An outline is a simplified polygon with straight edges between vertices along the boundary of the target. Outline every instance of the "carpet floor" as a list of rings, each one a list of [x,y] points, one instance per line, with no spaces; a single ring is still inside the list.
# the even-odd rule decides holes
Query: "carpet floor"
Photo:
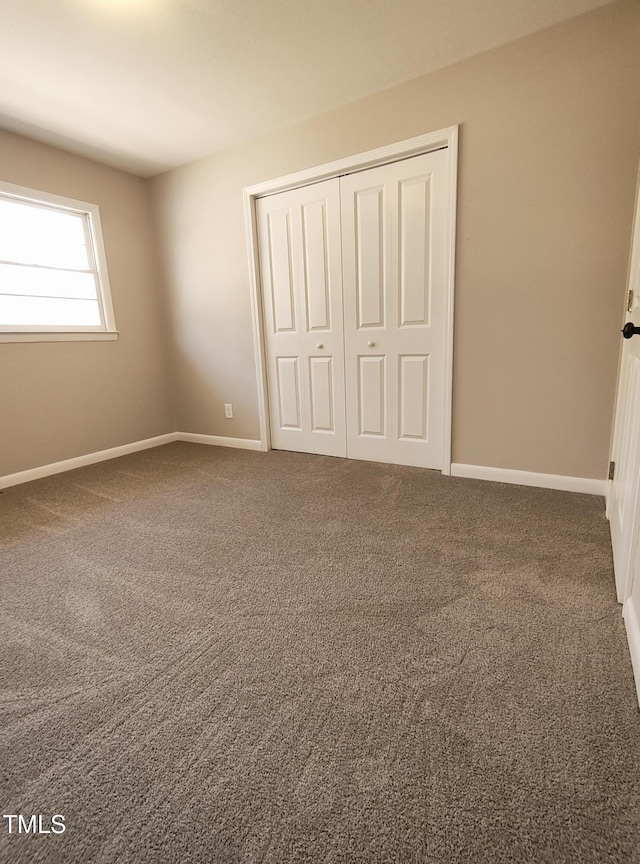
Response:
[[[601,498],[446,477],[424,470],[281,452],[257,453],[177,443],[5,490],[0,496],[2,614],[0,770],[2,814],[41,815],[45,831],[53,814],[64,815],[64,834],[11,833],[5,818],[0,825],[0,862],[99,864],[290,862],[349,864],[385,862],[581,862],[640,862],[640,719],[620,609],[615,599],[610,546]]]

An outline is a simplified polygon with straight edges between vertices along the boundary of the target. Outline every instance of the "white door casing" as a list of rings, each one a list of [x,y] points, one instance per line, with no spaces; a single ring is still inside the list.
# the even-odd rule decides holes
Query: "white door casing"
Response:
[[[271,440],[274,448],[337,456],[346,456],[341,269],[339,182],[337,178],[260,199],[257,203],[261,278],[263,288],[264,326],[268,364]]]
[[[446,254],[447,152],[441,150],[341,177],[341,193],[347,421],[347,456],[353,458],[443,469],[445,329],[446,313]]]

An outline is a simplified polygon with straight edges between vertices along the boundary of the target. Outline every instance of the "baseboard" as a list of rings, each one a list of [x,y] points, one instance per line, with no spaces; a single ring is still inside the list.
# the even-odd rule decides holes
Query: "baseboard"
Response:
[[[176,440],[187,442],[240,449],[253,450],[262,450],[262,445],[260,440],[227,437],[195,433],[176,432]]]
[[[451,468],[452,476],[493,481],[511,484],[529,486],[604,496],[607,491],[607,481],[594,479],[565,476],[491,467],[452,463]]]
[[[35,468],[0,477],[0,489],[6,488],[103,461],[111,459],[176,441],[181,441],[241,449],[256,450],[262,450],[261,441],[257,440],[208,435],[193,433],[174,432],[154,437],[60,461]]]
[[[626,629],[637,693],[639,704],[640,702],[640,625],[636,609],[631,596],[625,602],[623,606],[623,615]]]
[[[175,432],[162,435],[91,453],[0,477],[0,488],[6,488],[85,466],[165,444],[177,440]]]
[[[176,441],[258,451],[262,450],[263,446],[260,440],[182,432],[173,432],[69,459],[0,477],[0,489],[5,488],[125,455]],[[451,463],[451,476],[485,480],[605,496],[607,492],[608,481],[489,467]]]

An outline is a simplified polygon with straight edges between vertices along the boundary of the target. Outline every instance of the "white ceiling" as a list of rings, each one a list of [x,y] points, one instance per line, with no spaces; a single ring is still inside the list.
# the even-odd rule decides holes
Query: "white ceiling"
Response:
[[[294,0],[3,0],[0,31],[0,126],[147,176],[236,145],[266,132],[347,103],[612,2],[606,0]]]

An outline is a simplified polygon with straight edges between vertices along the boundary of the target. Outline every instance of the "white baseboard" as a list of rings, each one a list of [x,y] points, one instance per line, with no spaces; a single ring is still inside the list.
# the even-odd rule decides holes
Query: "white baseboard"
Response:
[[[176,441],[258,451],[264,450],[260,440],[182,432],[173,432],[42,466],[0,477],[0,489],[5,488],[125,455]],[[608,481],[506,469],[451,463],[451,476],[486,480],[606,496]]]
[[[493,481],[511,484],[537,487],[605,496],[607,491],[607,481],[594,479],[565,476],[483,466],[468,465],[459,463],[452,463],[451,468],[452,476]]]
[[[196,443],[240,449],[255,450],[262,450],[262,445],[260,440],[226,437],[195,433],[176,432],[176,440],[192,443]]]
[[[5,488],[89,465],[172,442],[176,440],[176,432],[162,435],[91,453],[0,477],[0,488]]]
[[[623,608],[623,614],[627,635],[639,704],[640,702],[640,624],[632,596],[625,601]]]
[[[256,440],[207,435],[192,433],[174,432],[91,453],[0,477],[0,489],[6,488],[103,461],[111,459],[176,441],[181,441],[241,449],[262,450],[261,442]]]

